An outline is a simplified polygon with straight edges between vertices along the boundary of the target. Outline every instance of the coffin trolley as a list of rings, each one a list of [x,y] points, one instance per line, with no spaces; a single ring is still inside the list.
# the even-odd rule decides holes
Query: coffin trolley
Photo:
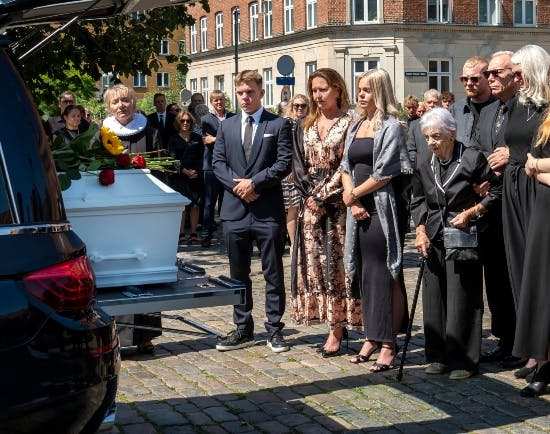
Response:
[[[181,261],[176,262],[181,214],[189,200],[160,181],[148,169],[115,170],[115,183],[105,187],[98,183],[97,173],[81,173],[81,179],[72,182],[71,187],[62,193],[67,216],[75,231],[86,243],[88,255],[94,271],[98,290],[97,305],[110,315],[139,314],[226,305],[242,304],[244,299],[244,284],[227,277],[206,277],[204,270]],[[194,322],[179,315],[163,315],[180,320],[201,330],[219,336],[216,332],[199,323]],[[134,328],[148,328],[140,325]]]

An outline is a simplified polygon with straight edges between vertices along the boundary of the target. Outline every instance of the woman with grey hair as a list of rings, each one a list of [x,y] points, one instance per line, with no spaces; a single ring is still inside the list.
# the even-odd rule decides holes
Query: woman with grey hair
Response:
[[[414,172],[413,195],[411,211],[416,228],[415,246],[426,260],[424,279],[423,300],[426,360],[429,364],[425,372],[429,374],[442,374],[449,370],[451,379],[465,379],[477,373],[481,347],[481,333],[483,306],[482,279],[482,266],[477,255],[477,233],[485,230],[488,224],[482,216],[501,199],[501,187],[499,179],[490,168],[484,155],[474,148],[466,147],[456,140],[456,122],[447,109],[435,108],[421,118],[421,127],[432,155],[430,159],[420,160]],[[487,195],[482,198],[474,190],[473,185],[486,181],[491,183]]]
[[[397,352],[396,337],[398,332],[406,322],[406,295],[402,270],[402,250],[408,222],[406,188],[412,169],[408,156],[404,128],[398,120],[398,110],[389,75],[384,69],[372,69],[361,75],[358,81],[357,102],[360,119],[351,126],[347,133],[342,168],[343,200],[347,207],[346,234],[344,257],[348,285],[352,288],[357,285],[360,289],[363,320],[366,339],[358,355],[349,360],[354,364],[367,362],[374,352],[380,351],[377,361],[369,368],[373,372],[383,372],[393,367],[393,360]]]

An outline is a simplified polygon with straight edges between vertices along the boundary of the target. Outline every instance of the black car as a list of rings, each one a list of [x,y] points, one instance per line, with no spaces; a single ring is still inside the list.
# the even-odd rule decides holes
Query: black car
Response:
[[[10,55],[7,42],[0,43],[0,99],[0,219],[0,433],[95,433],[115,401],[120,360],[118,338],[113,318],[94,308],[95,281],[83,241],[75,234],[66,218],[55,169],[40,117]]]

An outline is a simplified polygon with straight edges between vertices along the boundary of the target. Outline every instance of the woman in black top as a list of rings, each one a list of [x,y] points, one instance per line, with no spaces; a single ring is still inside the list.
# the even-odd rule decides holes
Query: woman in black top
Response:
[[[188,207],[190,211],[190,226],[191,232],[187,240],[190,243],[201,241],[197,234],[197,229],[200,211],[199,206],[204,186],[202,170],[204,147],[201,135],[193,131],[195,120],[193,116],[187,112],[180,112],[175,119],[175,128],[178,130],[178,134],[174,135],[169,139],[168,148],[170,155],[177,160],[179,160],[180,166],[178,170],[178,174],[173,176],[171,180],[171,186],[192,201]],[[185,220],[185,211],[182,216],[182,223],[180,227],[180,236],[183,236]]]
[[[433,154],[431,158],[420,161],[414,173],[413,192],[411,212],[416,225],[416,247],[426,259],[423,299],[426,360],[429,364],[425,372],[429,374],[441,374],[450,369],[450,379],[465,379],[477,372],[481,347],[481,333],[483,306],[482,283],[482,266],[476,255],[476,248],[452,248],[444,245],[443,238],[444,227],[461,228],[476,226],[479,232],[485,231],[487,224],[481,216],[501,198],[500,180],[490,168],[484,155],[476,149],[467,147],[456,141],[456,122],[446,109],[436,108],[426,113],[421,119],[421,126],[429,147]],[[486,181],[490,183],[488,194],[482,198],[474,191],[473,184],[479,184]]]
[[[64,110],[62,114],[62,118],[64,122],[65,126],[55,132],[54,131],[54,136],[59,137],[66,143],[70,142],[79,135],[79,126],[81,122],[81,113],[79,109],[76,105],[68,105]]]

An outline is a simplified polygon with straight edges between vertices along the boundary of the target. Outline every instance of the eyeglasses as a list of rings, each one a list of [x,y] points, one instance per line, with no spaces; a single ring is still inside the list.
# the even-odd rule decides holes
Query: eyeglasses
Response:
[[[191,124],[194,122],[190,119],[182,119],[181,118],[180,123],[184,123]]]
[[[64,104],[74,104],[75,102],[74,100],[70,100],[62,99],[60,102]]]
[[[511,68],[498,68],[500,69],[488,70],[483,72],[483,75],[487,80],[492,74],[494,77],[498,77],[503,78],[501,74],[505,71],[507,70],[511,70]]]
[[[512,72],[517,79],[522,79],[522,71],[520,70]]]
[[[293,108],[296,109],[305,109],[307,106],[307,104],[301,104],[295,103],[297,104],[293,104]]]
[[[477,84],[479,81],[481,77],[473,76],[462,76],[461,75],[460,80],[462,83],[464,85],[468,83],[468,81],[470,81],[474,84]]]

